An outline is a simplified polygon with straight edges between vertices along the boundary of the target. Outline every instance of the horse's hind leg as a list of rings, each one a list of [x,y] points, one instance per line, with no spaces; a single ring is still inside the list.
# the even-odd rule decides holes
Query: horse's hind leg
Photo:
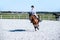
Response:
[[[35,28],[35,32],[36,30],[37,32],[36,27],[33,27]]]
[[[36,28],[39,30],[39,27]]]

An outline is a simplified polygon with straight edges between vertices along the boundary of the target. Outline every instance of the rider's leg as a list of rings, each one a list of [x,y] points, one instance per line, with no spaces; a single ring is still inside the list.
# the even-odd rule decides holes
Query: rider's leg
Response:
[[[29,19],[32,23],[31,17],[30,19],[31,14],[29,14]]]
[[[33,21],[30,17],[29,15],[29,19],[31,23],[33,22],[31,21]]]
[[[29,19],[32,24],[32,19],[29,18]]]

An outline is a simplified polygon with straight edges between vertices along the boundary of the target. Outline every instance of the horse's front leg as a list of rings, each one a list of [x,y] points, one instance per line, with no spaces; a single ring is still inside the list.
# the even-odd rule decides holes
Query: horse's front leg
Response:
[[[35,30],[36,32],[38,28],[39,31],[39,25],[35,26],[34,25]]]
[[[39,29],[39,24],[37,27],[38,31]]]

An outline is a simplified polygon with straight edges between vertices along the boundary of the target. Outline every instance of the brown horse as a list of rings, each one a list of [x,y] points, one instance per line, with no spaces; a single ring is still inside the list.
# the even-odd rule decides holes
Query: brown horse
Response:
[[[31,15],[30,17],[30,21],[31,19],[33,26],[34,24],[35,32],[37,28],[39,31],[39,21],[36,17],[35,15]]]

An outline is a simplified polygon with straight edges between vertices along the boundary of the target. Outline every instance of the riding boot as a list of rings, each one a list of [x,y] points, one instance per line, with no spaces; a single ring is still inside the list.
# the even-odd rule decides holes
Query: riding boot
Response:
[[[29,15],[29,19],[32,24],[32,19],[31,21],[30,17]]]

